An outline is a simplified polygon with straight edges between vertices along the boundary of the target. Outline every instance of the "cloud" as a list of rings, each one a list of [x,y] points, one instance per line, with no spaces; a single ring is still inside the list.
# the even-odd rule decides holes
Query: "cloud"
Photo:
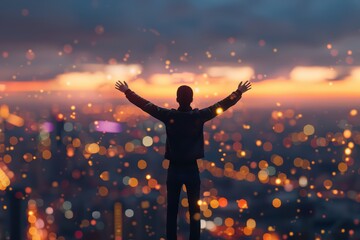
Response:
[[[253,76],[255,72],[253,71],[255,70],[250,67],[242,67],[222,66],[215,66],[207,68],[207,74],[211,77],[222,77],[238,81],[243,81],[250,80]]]
[[[360,66],[359,66],[357,67],[356,67],[351,70],[351,75],[344,79],[347,81],[347,82],[360,84]],[[357,84],[356,87],[359,87]]]
[[[56,77],[53,84],[54,88],[55,91],[55,87],[58,90],[79,91],[94,90],[101,88],[104,84],[106,84],[111,81],[110,80],[103,72],[97,72],[93,73],[85,72],[70,72],[72,73],[68,73],[62,74]]]
[[[58,75],[54,80],[56,88],[65,90],[74,91],[98,90],[105,89],[109,89],[110,85],[112,89],[117,80],[128,81],[140,74],[141,74],[142,68],[139,64],[132,64],[126,65],[122,64],[112,65],[90,64],[92,65],[85,65],[84,68],[85,71],[79,72],[72,72]]]
[[[302,82],[307,82],[312,83],[321,82],[334,79],[338,76],[337,72],[332,68],[321,67],[315,66],[307,67],[301,66],[297,66],[299,67],[295,67],[290,73],[290,76],[291,80]]]
[[[139,64],[86,64],[81,67],[82,71],[97,72],[101,72],[107,75],[108,78],[121,80],[123,78],[127,79],[141,74],[143,69],[143,67]]]
[[[157,85],[162,85],[181,84],[186,84],[193,83],[195,79],[196,75],[194,73],[188,72],[181,72],[183,73],[164,74],[156,73],[152,75],[149,79],[150,84]]]

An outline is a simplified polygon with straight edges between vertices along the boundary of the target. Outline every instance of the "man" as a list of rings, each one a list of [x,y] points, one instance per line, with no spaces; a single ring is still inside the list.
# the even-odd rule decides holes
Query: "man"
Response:
[[[167,240],[177,240],[177,220],[179,197],[182,185],[185,184],[187,192],[188,198],[190,218],[190,240],[200,240],[200,208],[198,204],[200,197],[200,180],[197,159],[204,157],[204,145],[203,126],[205,122],[210,120],[237,103],[240,99],[243,93],[251,89],[251,83],[248,81],[239,84],[237,90],[221,101],[209,107],[202,109],[192,109],[190,105],[193,100],[193,90],[188,86],[185,85],[178,87],[176,101],[180,104],[178,109],[167,109],[159,107],[139,96],[131,90],[126,82],[117,81],[115,85],[116,89],[124,93],[129,101],[165,124],[167,136],[166,145],[165,158],[170,161],[167,178],[167,221],[166,230]]]

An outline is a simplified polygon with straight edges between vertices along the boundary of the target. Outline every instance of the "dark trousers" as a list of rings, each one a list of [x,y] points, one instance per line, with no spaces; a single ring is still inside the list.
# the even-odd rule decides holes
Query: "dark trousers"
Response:
[[[178,212],[179,198],[181,190],[183,184],[185,184],[188,198],[190,218],[190,240],[200,240],[200,208],[198,204],[200,197],[200,182],[199,171],[197,165],[184,167],[174,166],[170,165],[168,170],[167,181],[167,223],[166,230],[167,240],[177,240],[177,216]]]

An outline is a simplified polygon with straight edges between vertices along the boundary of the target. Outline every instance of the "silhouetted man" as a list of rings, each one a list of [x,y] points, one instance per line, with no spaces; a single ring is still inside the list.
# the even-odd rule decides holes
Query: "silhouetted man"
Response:
[[[179,197],[182,185],[185,184],[187,192],[188,198],[190,218],[190,240],[196,240],[200,239],[200,208],[198,204],[200,197],[200,183],[199,170],[197,164],[197,159],[204,157],[204,145],[203,126],[205,122],[210,120],[237,103],[240,99],[243,93],[251,89],[251,83],[247,81],[243,84],[239,84],[237,90],[224,99],[209,107],[202,109],[193,109],[190,105],[193,100],[193,90],[188,86],[184,85],[179,87],[177,91],[177,101],[179,104],[179,109],[168,109],[162,108],[142,98],[130,90],[126,82],[117,81],[115,85],[116,89],[124,93],[129,101],[165,124],[167,136],[165,158],[170,161],[167,178],[167,221],[166,230],[167,240],[177,240],[177,220]]]

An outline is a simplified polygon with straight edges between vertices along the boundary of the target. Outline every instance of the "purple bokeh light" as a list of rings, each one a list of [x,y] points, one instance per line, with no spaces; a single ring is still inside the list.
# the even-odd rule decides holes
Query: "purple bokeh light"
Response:
[[[95,131],[101,132],[114,133],[118,133],[122,131],[122,129],[121,124],[117,123],[118,122],[106,121],[95,121],[92,125],[91,123],[90,129],[94,130]]]

